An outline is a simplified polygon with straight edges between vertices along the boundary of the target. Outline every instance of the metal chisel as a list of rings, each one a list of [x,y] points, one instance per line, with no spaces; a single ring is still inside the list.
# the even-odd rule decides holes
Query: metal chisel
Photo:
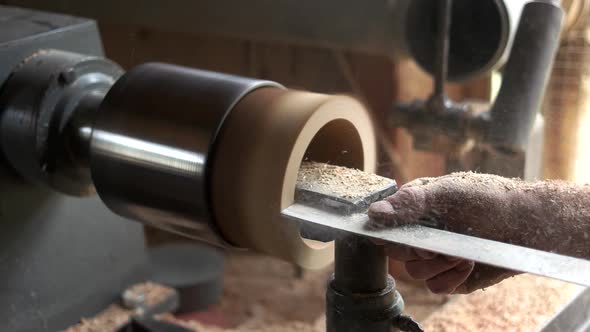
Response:
[[[466,259],[511,270],[530,273],[574,283],[590,287],[590,261],[582,259],[505,243],[451,232],[422,225],[410,225],[388,228],[379,228],[372,225],[366,212],[370,203],[395,193],[397,189],[394,179],[381,178],[371,192],[364,192],[360,195],[348,195],[341,187],[347,181],[337,181],[337,190],[330,189],[335,185],[328,180],[316,181],[318,176],[307,177],[300,172],[295,197],[295,203],[282,211],[282,215],[301,223],[302,236],[325,241],[332,239],[340,232],[351,233],[388,242],[401,244],[442,254]],[[327,168],[325,173],[330,173]],[[375,175],[370,176],[375,179]]]

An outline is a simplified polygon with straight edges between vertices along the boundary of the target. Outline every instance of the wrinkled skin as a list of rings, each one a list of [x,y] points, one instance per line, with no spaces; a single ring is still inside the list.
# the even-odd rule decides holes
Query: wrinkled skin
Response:
[[[542,181],[530,183],[492,175],[471,173],[455,173],[443,177],[417,179],[403,186],[393,195],[382,201],[372,204],[368,212],[373,224],[379,227],[393,227],[404,224],[418,223],[458,233],[584,258],[590,258],[590,244],[588,240],[590,232],[590,186],[576,185],[560,181]],[[425,281],[428,288],[435,293],[469,293],[492,285],[518,273],[455,258],[399,245],[387,244],[387,252],[391,258],[403,262],[409,275],[416,279]]]

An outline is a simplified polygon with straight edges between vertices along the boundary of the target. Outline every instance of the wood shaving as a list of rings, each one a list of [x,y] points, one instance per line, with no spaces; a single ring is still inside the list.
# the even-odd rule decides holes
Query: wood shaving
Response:
[[[65,332],[113,332],[120,328],[128,322],[130,317],[133,313],[133,311],[124,309],[117,305],[112,305],[93,318],[82,318],[80,323],[65,330]]]
[[[122,298],[123,298],[123,303],[128,307],[132,309],[141,306],[152,306],[161,303],[169,297],[173,295],[175,291],[169,287],[151,282],[145,282],[133,286],[124,291]]]

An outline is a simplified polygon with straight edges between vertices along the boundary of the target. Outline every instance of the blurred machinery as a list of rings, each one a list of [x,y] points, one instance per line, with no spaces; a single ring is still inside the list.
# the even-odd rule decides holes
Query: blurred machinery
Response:
[[[333,260],[333,245],[301,238],[298,224],[281,219],[281,210],[293,203],[296,173],[303,158],[373,171],[376,163],[376,141],[369,115],[360,103],[351,98],[288,90],[277,83],[158,63],[143,64],[125,72],[115,63],[105,59],[95,21],[13,7],[0,7],[0,150],[3,161],[0,176],[0,216],[4,229],[0,243],[1,306],[10,310],[0,313],[0,329],[15,331],[58,330],[107,305],[124,286],[150,277],[141,229],[136,224],[120,221],[118,215],[220,246],[234,246],[253,249],[310,268],[325,266]],[[409,56],[437,78],[431,99],[392,107],[389,126],[406,127],[415,138],[416,146],[450,153],[475,140],[485,165],[512,164],[503,175],[522,175],[524,152],[549,74],[561,26],[562,12],[558,3],[550,1],[451,0],[431,1],[254,1],[247,5],[228,1],[187,1],[172,12],[155,2],[137,7],[128,2],[113,2],[120,9],[112,11],[108,1],[90,4],[73,1],[16,3],[96,18],[162,26],[181,25],[189,30],[389,55],[394,60]],[[454,104],[445,95],[444,82],[463,80],[504,67],[501,91],[488,112],[472,113],[469,105]],[[192,13],[207,13],[197,20]],[[99,198],[86,198],[96,192]]]

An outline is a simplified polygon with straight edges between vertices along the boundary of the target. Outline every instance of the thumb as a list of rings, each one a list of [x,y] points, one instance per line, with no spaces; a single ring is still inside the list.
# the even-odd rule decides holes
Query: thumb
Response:
[[[416,186],[406,187],[404,186],[394,194],[381,201],[373,203],[369,208],[368,213],[369,217],[373,220],[375,224],[386,226],[396,226],[418,222],[421,217],[423,217],[427,210],[426,194],[424,186]]]

